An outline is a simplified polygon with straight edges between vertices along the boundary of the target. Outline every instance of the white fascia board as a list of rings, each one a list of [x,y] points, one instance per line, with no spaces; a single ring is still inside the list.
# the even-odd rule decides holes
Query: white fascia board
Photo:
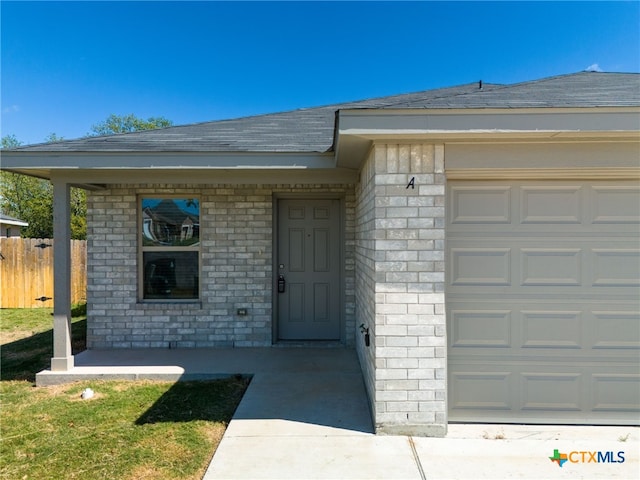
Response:
[[[26,171],[67,169],[80,170],[98,170],[102,169],[117,170],[162,169],[179,170],[226,169],[334,169],[335,165],[333,153],[214,153],[201,153],[123,152],[32,152],[19,150],[2,153],[2,169]]]
[[[521,133],[622,132],[640,132],[640,108],[624,108],[617,110],[606,109],[531,109],[509,110],[406,110],[402,111],[390,110],[347,110],[339,112],[338,135],[402,135],[437,134],[492,133]]]

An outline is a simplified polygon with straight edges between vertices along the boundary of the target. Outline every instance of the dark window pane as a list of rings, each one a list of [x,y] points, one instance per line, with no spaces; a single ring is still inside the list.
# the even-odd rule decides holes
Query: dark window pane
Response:
[[[142,226],[143,246],[190,246],[199,244],[199,199],[165,199],[143,198],[142,203]]]
[[[199,294],[199,277],[198,252],[175,252],[168,251],[164,252],[143,252],[144,274],[144,299],[197,299]]]

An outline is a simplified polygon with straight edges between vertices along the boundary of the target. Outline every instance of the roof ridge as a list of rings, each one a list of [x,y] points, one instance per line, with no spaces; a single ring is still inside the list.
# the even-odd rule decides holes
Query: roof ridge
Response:
[[[353,100],[306,107],[302,107],[274,112],[228,118],[216,120],[211,120],[179,125],[174,125],[153,130],[160,130],[172,128],[188,127],[212,123],[217,123],[279,115],[312,110],[317,110],[368,102],[389,98],[413,95],[434,91],[441,90],[445,91],[477,84],[477,82],[470,82],[462,84],[446,87],[439,87],[415,91],[396,94],[377,96],[357,100]],[[507,85],[495,83],[483,83],[483,85],[498,87]],[[456,96],[461,94],[453,94],[433,97],[436,98],[444,98],[448,96]],[[141,133],[139,132],[126,132],[123,134],[130,133]]]
[[[439,95],[434,96],[431,100],[436,100],[446,98],[451,98],[464,96],[469,95],[474,95],[478,94],[482,92],[486,92],[485,87],[492,87],[490,91],[501,89],[510,85],[508,84],[486,83],[481,80],[478,82],[472,82],[451,87],[447,88],[447,87],[442,88],[442,90],[456,89],[464,87],[470,87],[475,85],[479,85],[478,89],[471,91],[465,91],[443,95],[439,96]],[[430,91],[441,90],[439,89],[434,89],[432,90],[427,90],[415,92],[412,94],[416,94],[425,93]],[[405,95],[412,95],[411,93]]]
[[[505,88],[511,88],[526,85],[540,84],[548,82],[557,80],[563,78],[593,74],[628,74],[624,72],[599,72],[584,70],[575,72],[553,75],[546,77],[507,84],[502,85]]]

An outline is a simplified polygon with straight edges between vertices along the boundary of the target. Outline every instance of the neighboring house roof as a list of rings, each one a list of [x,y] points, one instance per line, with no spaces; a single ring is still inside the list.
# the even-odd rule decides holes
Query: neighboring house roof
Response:
[[[640,107],[640,74],[581,72],[509,85],[483,84],[475,83],[453,87],[296,110],[271,114],[177,126],[154,130],[98,137],[94,137],[21,147],[13,151],[74,153],[85,152],[113,153],[122,152],[172,152],[305,153],[333,151],[337,111],[348,109],[378,109],[383,110],[406,109],[506,109],[539,108]]]
[[[11,216],[4,214],[5,213],[0,213],[0,224],[11,225],[23,227],[25,227],[29,225],[28,223]]]
[[[153,207],[147,207],[144,212],[151,218],[172,225],[182,225],[187,219],[193,222],[198,222],[198,217],[180,209],[171,199],[164,199]]]

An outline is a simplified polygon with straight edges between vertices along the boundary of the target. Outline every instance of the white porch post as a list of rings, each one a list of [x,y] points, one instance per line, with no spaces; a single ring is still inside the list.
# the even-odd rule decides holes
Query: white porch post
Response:
[[[53,357],[51,361],[51,371],[64,371],[72,369],[74,365],[74,360],[71,347],[71,261],[70,234],[70,186],[66,181],[59,179],[52,179],[54,196],[53,205],[54,229],[54,296]]]

